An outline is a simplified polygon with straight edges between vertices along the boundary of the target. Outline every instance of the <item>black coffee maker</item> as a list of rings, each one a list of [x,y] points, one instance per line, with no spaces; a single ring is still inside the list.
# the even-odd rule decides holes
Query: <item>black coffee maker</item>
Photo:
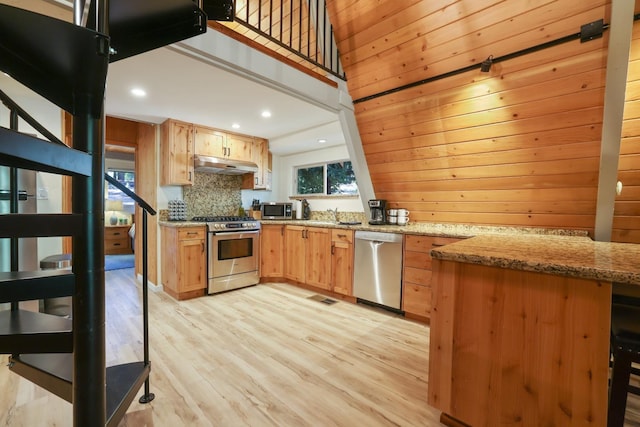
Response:
[[[373,199],[368,201],[371,216],[369,224],[374,225],[382,225],[386,224],[386,200],[378,199]]]

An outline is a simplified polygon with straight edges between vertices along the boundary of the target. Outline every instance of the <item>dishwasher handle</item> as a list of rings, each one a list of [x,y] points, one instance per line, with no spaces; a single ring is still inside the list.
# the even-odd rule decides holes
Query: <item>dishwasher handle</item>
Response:
[[[358,240],[370,241],[378,243],[402,243],[402,234],[380,232],[356,230],[355,235],[355,239]]]

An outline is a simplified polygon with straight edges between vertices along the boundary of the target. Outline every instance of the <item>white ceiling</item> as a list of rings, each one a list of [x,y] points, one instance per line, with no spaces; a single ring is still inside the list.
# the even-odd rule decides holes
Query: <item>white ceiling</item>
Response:
[[[202,62],[167,48],[161,48],[133,57],[112,63],[109,68],[107,83],[105,111],[108,115],[155,123],[171,118],[250,135],[263,137],[272,141],[272,152],[281,155],[321,148],[316,140],[323,138],[329,141],[324,145],[334,145],[344,143],[338,120],[337,114],[277,90]],[[131,95],[130,90],[135,87],[143,88],[148,94],[143,98],[137,98]],[[300,135],[297,143],[277,144],[279,137],[288,139],[295,134]],[[265,109],[271,112],[271,118],[264,118],[260,115]],[[241,127],[233,130],[232,123],[238,123]]]
[[[107,81],[105,111],[106,115],[154,123],[160,123],[168,118],[176,119],[249,135],[269,138],[272,152],[277,155],[293,154],[345,143],[337,114],[284,92],[187,56],[169,48],[161,48],[143,54],[110,64]],[[146,98],[135,98],[129,93],[133,87],[140,87],[147,92]],[[0,74],[0,90],[17,83]],[[30,0],[24,1],[3,0],[2,2],[24,7],[34,2]],[[261,116],[262,110],[269,110],[272,116],[267,119]],[[233,130],[232,123],[238,123],[241,127]],[[319,145],[318,139],[327,139],[325,144]],[[39,5],[48,4],[40,0]]]

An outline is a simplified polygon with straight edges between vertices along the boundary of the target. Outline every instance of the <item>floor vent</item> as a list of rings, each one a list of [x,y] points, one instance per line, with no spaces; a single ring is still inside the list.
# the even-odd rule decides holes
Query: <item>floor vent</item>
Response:
[[[316,294],[309,297],[307,298],[309,299],[323,303],[329,305],[336,303],[338,301],[325,297],[326,296]]]

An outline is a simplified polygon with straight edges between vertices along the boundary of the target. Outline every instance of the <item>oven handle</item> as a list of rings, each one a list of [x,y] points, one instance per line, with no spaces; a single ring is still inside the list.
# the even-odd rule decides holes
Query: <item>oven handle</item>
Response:
[[[259,230],[247,230],[243,231],[215,231],[209,232],[215,236],[229,236],[245,234],[259,234]]]

